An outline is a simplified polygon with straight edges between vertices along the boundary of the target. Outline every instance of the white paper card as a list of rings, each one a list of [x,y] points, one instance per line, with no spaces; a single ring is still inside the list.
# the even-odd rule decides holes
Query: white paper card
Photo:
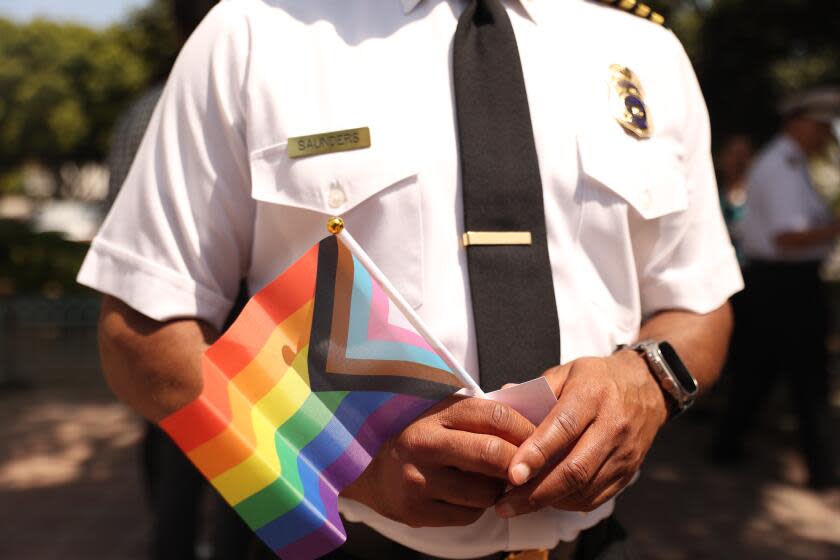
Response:
[[[485,398],[508,405],[537,426],[550,412],[557,400],[546,378],[540,377],[538,378],[512,387],[501,389],[485,394]]]

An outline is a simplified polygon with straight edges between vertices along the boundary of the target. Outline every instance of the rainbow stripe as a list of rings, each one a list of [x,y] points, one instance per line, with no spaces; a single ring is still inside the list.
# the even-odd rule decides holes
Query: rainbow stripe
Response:
[[[462,383],[416,331],[390,323],[389,316],[399,313],[377,282],[335,237],[327,237],[250,300],[237,321],[203,356],[203,391],[197,399],[162,421],[161,425],[225,499],[268,546],[284,559],[316,558],[340,546],[347,539],[337,509],[338,493],[362,473],[382,444],[436,402],[460,389]]]

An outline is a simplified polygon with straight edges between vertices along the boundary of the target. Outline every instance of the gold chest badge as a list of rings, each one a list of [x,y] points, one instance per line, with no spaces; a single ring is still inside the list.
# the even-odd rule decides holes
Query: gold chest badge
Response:
[[[618,123],[630,134],[640,139],[650,138],[652,131],[652,124],[644,98],[644,93],[637,76],[629,68],[615,64],[609,67],[609,104],[611,112]]]

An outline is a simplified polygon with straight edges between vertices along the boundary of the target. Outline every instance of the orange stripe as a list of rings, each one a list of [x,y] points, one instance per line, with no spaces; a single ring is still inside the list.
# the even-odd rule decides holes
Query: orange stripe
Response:
[[[205,354],[203,364],[205,388],[197,400],[164,420],[161,424],[178,442],[184,452],[192,452],[197,446],[211,445],[220,434],[230,429],[237,433],[249,444],[255,440],[247,409],[274,388],[293,362],[300,350],[308,345],[314,306],[311,300],[306,302],[280,325],[276,325],[273,333],[245,367],[231,379]],[[238,414],[234,414],[232,407],[235,403]]]
[[[318,245],[316,245],[250,300],[239,317],[223,336],[205,353],[229,378],[233,377],[250,362],[270,336],[276,326],[284,321],[307,301],[314,297],[317,266]]]
[[[223,431],[213,435],[189,452],[190,457],[208,478],[212,478],[231,468],[252,454],[257,443],[251,416],[252,407],[273,389],[288,372],[299,352],[308,345],[308,336],[300,341],[289,356],[282,355],[285,348],[292,349],[292,342],[288,336],[298,324],[311,325],[313,305],[309,301],[300,310],[281,325],[253,361],[236,376],[228,386],[224,409],[229,420]],[[222,409],[222,402],[214,405],[217,410]],[[232,444],[236,447],[233,452],[228,448]],[[308,378],[304,378],[304,383],[308,383]],[[298,373],[305,375],[305,370]]]
[[[277,327],[313,298],[317,268],[318,244],[302,257],[250,300],[232,326],[205,352],[202,361],[203,390],[197,399],[161,421],[160,425],[175,441],[184,452],[189,452],[224,432],[232,419],[228,391],[229,381],[246,368],[259,353]],[[286,369],[281,361],[273,376],[269,371],[264,376],[254,375],[246,376],[242,388],[253,403],[269,391]],[[290,350],[295,354],[308,343],[310,327],[295,321],[296,327],[304,332],[288,332]],[[248,439],[253,440],[252,430]]]

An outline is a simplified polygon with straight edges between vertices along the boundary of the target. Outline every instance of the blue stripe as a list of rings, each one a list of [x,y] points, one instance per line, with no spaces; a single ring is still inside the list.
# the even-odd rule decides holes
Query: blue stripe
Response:
[[[347,357],[354,359],[369,359],[403,361],[419,363],[451,373],[450,369],[436,353],[425,349],[398,342],[386,341],[373,341],[368,339],[368,327],[370,320],[372,297],[372,279],[362,264],[353,257],[354,267],[354,280],[351,301],[348,338],[346,352]]]
[[[319,482],[321,472],[338,459],[345,451],[359,430],[371,414],[390,399],[394,397],[394,393],[374,392],[351,392],[344,400],[336,412],[335,416],[318,436],[302,449],[297,463],[301,482],[304,489],[304,498],[298,506],[256,531],[257,535],[273,550],[278,550],[296,541],[322,526],[327,515],[320,495]]]

